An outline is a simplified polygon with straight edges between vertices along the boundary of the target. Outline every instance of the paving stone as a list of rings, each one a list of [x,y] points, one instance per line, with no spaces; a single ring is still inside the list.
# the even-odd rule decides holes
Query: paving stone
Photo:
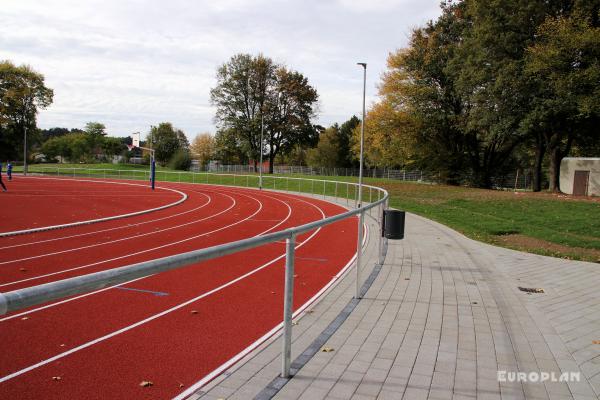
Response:
[[[567,399],[588,400],[600,398],[600,348],[591,344],[600,330],[600,280],[596,264],[549,258],[486,245],[470,240],[439,224],[408,214],[406,236],[403,241],[389,241],[386,261],[363,298],[327,342],[336,350],[332,353],[318,353],[306,359],[297,374],[275,394],[275,399],[373,399],[492,400],[519,399],[538,400]],[[231,398],[253,398],[279,375],[281,342],[276,338],[246,357],[224,378],[216,379],[191,398],[207,399],[222,395]],[[353,273],[349,273],[328,291],[324,299],[312,306],[314,313],[305,315],[294,332],[294,355],[300,354],[353,299],[355,288]],[[512,373],[581,372],[581,382],[498,382],[498,370]],[[375,270],[376,251],[373,240],[364,255],[363,277]],[[518,290],[518,286],[543,287],[546,292],[538,295],[528,295]],[[372,232],[378,229],[370,221]]]

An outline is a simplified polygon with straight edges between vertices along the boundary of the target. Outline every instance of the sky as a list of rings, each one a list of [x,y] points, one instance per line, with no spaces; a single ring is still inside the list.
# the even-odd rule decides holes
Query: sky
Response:
[[[46,86],[54,90],[54,103],[38,114],[38,127],[82,128],[91,121],[104,123],[110,136],[128,136],[133,132],[141,132],[143,138],[152,126],[167,121],[184,131],[190,140],[201,132],[215,133],[214,108],[210,103],[209,90],[216,85],[216,69],[237,53],[262,54],[303,74],[319,94],[318,115],[315,122],[325,126],[346,121],[353,115],[361,116],[363,73],[357,62],[367,62],[367,105],[377,100],[377,86],[384,71],[388,54],[406,46],[412,30],[439,16],[439,0],[197,0],[52,0],[2,0],[0,15],[0,60],[7,59],[18,65],[27,64],[46,77]]]

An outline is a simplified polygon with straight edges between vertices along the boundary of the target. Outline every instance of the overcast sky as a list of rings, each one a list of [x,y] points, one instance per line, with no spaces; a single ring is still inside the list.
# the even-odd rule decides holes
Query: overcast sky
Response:
[[[17,65],[28,64],[46,77],[46,85],[54,90],[54,103],[39,113],[38,126],[42,128],[56,127],[81,128],[89,121],[103,122],[111,136],[127,136],[138,130],[145,136],[150,126],[167,121],[184,130],[190,140],[199,132],[215,133],[214,110],[209,101],[209,91],[215,84],[216,69],[236,53],[263,54],[305,75],[320,94],[318,123],[328,126],[335,122],[341,123],[362,110],[362,71],[355,62],[367,62],[367,103],[375,100],[379,78],[384,70],[388,53],[406,46],[411,30],[440,15],[439,0],[226,0],[200,1],[184,0],[2,0],[0,15],[0,59],[8,59]]]

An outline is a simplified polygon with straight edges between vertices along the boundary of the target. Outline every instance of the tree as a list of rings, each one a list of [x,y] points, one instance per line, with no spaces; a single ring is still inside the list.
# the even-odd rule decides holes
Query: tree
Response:
[[[338,167],[346,168],[354,165],[353,160],[351,148],[351,144],[353,133],[356,128],[360,126],[360,119],[353,115],[349,120],[343,123],[340,127],[338,131]]]
[[[247,149],[247,145],[233,129],[221,129],[216,131],[215,140],[215,155],[216,159],[221,161],[221,163],[226,164],[240,165],[247,164],[249,161],[248,154],[251,152]]]
[[[209,133],[199,133],[194,139],[190,148],[192,154],[198,158],[201,167],[206,166],[210,160],[214,158],[216,149],[216,142],[214,137]]]
[[[191,155],[189,150],[183,148],[179,148],[171,158],[169,162],[169,167],[176,170],[181,170],[188,171],[192,163]]]
[[[318,141],[318,132],[316,128],[311,122],[316,113],[316,106],[318,95],[315,89],[308,84],[308,79],[298,72],[294,71],[289,71],[284,67],[280,66],[275,72],[274,86],[269,92],[264,106],[265,112],[265,130],[267,134],[269,165],[269,173],[273,173],[274,159],[280,152],[287,153],[297,145],[315,146]]]
[[[96,157],[101,155],[103,145],[106,134],[106,129],[104,124],[97,122],[88,122],[85,127],[84,130],[89,149],[89,159],[96,159]]]
[[[545,151],[549,153],[550,191],[559,191],[559,172],[561,159],[569,154],[573,145],[579,143],[591,147],[600,143],[600,139],[597,134],[597,127],[600,120],[600,105],[598,101],[600,97],[600,28],[598,22],[600,2],[577,2],[568,16],[549,17],[537,30],[537,42],[528,49],[526,61],[526,73],[536,87],[538,94],[527,117],[527,123],[537,131],[537,150],[536,167],[538,179],[541,172],[541,160]]]
[[[369,165],[388,166],[403,166],[412,164],[441,173],[441,177],[445,182],[456,184],[469,177],[467,158],[469,153],[468,139],[463,128],[465,119],[464,110],[465,101],[458,92],[456,86],[456,73],[448,67],[462,41],[468,22],[464,16],[464,4],[442,3],[442,15],[439,19],[413,31],[409,47],[390,54],[387,61],[388,70],[384,73],[379,91],[380,101],[370,110],[366,120],[365,139],[367,143],[366,161]],[[355,128],[353,154],[358,155],[358,128]]]
[[[161,165],[165,165],[173,156],[180,147],[180,141],[177,133],[170,122],[164,122],[152,127],[149,135],[151,146],[155,151],[155,158]]]
[[[261,55],[254,57],[247,54],[237,54],[217,70],[217,86],[211,90],[211,103],[217,107],[216,120],[219,131],[232,135],[236,135],[243,148],[247,151],[247,158],[253,159],[256,171],[257,162],[264,150],[264,143],[260,143],[261,127],[264,127],[264,138],[270,163],[269,173],[272,173],[274,159],[281,152],[289,152],[298,144],[316,143],[318,139],[317,132],[310,119],[314,116],[318,95],[302,74],[274,64],[272,60]]]
[[[414,125],[414,121],[406,112],[398,111],[390,104],[389,100],[384,97],[382,101],[374,105],[367,113],[365,129],[364,161],[366,166],[382,168],[404,167],[414,162],[412,154],[414,143],[414,135],[418,132]],[[351,142],[354,159],[358,161],[360,154],[360,141],[361,127],[358,123],[354,129]]]
[[[44,76],[34,71],[31,67],[24,65],[18,67],[9,61],[1,61],[0,66],[0,159],[9,158],[13,159],[22,154],[24,133],[33,131],[36,127],[36,118],[38,109],[46,109],[53,101],[53,91],[44,85]]]
[[[247,157],[254,160],[255,171],[257,169],[257,161],[262,151],[260,141],[261,115],[266,99],[267,88],[273,85],[268,81],[273,79],[275,66],[271,60],[261,55],[254,57],[248,54],[237,54],[219,68],[217,72],[217,86],[211,90],[211,103],[218,108],[215,117],[219,130],[226,131],[237,136],[243,143],[248,152]]]
[[[340,128],[336,123],[320,134],[318,145],[314,148],[308,150],[307,161],[309,166],[314,167],[333,168],[339,166],[340,162],[339,157],[339,150],[340,146],[339,137],[339,132]]]
[[[181,149],[185,149],[183,150],[189,151],[190,145],[188,140],[187,137],[183,131],[179,129],[175,129],[176,134],[178,139],[179,147]]]
[[[56,128],[44,129],[40,130],[41,139],[42,143],[43,143],[49,139],[56,137],[65,135],[71,132],[68,128],[54,127]]]
[[[104,137],[101,146],[103,152],[105,156],[110,160],[113,156],[121,154],[127,149],[124,142],[124,138],[110,137]]]
[[[41,149],[44,154],[47,161],[53,160],[57,157],[61,157],[61,161],[71,156],[70,139],[69,135],[62,135],[53,137],[45,141],[42,145]]]
[[[88,122],[85,127],[84,130],[85,133],[92,136],[102,137],[106,136],[106,128],[104,124],[97,122]]]

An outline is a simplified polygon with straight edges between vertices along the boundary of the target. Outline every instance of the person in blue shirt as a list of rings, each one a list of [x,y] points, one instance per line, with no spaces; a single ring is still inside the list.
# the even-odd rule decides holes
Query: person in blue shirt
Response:
[[[4,192],[8,191],[7,190],[6,186],[5,185],[2,180],[2,164],[0,161],[0,184],[2,187]]]
[[[11,181],[12,179],[12,170],[13,166],[11,162],[9,160],[7,163],[7,172],[8,180]]]

